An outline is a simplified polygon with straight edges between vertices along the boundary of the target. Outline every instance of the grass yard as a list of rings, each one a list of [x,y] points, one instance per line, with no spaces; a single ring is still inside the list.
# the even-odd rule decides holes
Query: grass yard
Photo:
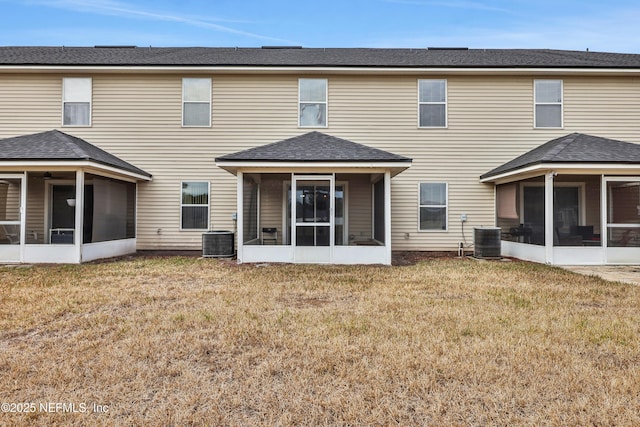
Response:
[[[416,425],[640,425],[640,287],[609,282],[545,266],[521,262],[484,262],[451,258],[430,259],[403,267],[351,266],[236,265],[228,261],[184,257],[148,258],[75,266],[0,267],[0,402],[36,404],[34,413],[0,413],[0,424],[20,425]]]

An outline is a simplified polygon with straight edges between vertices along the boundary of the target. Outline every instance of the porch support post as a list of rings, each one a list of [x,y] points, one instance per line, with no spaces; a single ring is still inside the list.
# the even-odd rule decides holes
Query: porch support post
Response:
[[[237,262],[242,264],[243,254],[243,234],[244,198],[243,191],[244,187],[243,182],[243,172],[239,171],[237,173],[237,210],[236,214],[237,250]]]
[[[384,218],[385,224],[385,264],[390,265],[392,261],[391,226],[391,181],[390,171],[386,169],[384,176],[384,183],[385,195],[384,204],[385,208],[384,212],[385,212]]]
[[[75,197],[76,201],[75,209],[74,242],[77,262],[82,262],[82,253],[83,231],[84,194],[84,187],[85,175],[84,170],[81,169],[76,171],[76,193]]]
[[[21,191],[20,202],[20,222],[21,222],[19,239],[20,247],[20,262],[25,262],[26,229],[26,217],[27,201],[28,173],[25,171],[23,175],[23,179],[21,181],[21,186],[20,193]]]
[[[548,264],[553,264],[554,236],[554,220],[553,215],[554,209],[553,205],[554,185],[554,177],[557,173],[552,171],[545,174],[545,193],[544,191],[545,198],[545,262]]]
[[[607,183],[605,177],[605,175],[601,175],[600,183],[601,189],[600,204],[601,208],[601,212],[600,237],[602,252],[602,263],[607,265],[608,227],[607,228],[608,221],[608,198]]]

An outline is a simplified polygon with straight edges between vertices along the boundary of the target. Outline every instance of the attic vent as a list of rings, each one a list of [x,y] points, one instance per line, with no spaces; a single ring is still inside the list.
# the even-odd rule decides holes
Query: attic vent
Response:
[[[302,46],[263,46],[260,48],[265,49],[302,49]]]
[[[454,50],[465,51],[470,49],[467,47],[427,47],[427,50]]]
[[[114,49],[128,49],[137,48],[137,46],[133,45],[95,45],[94,48],[99,49],[107,49],[105,48]]]

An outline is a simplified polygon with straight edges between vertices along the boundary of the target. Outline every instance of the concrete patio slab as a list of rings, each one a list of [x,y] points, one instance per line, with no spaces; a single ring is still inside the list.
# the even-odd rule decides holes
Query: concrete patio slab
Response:
[[[621,265],[615,266],[609,265],[611,266],[563,266],[563,268],[576,273],[587,275],[594,275],[602,278],[606,280],[640,285],[640,265]]]

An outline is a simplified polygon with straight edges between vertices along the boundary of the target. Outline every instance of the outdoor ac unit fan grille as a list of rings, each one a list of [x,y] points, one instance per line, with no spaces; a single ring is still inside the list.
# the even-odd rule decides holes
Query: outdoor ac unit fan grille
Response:
[[[474,228],[474,257],[481,258],[501,258],[501,228]]]
[[[203,257],[231,257],[235,255],[234,246],[234,233],[230,231],[210,231],[202,234],[202,243]]]

